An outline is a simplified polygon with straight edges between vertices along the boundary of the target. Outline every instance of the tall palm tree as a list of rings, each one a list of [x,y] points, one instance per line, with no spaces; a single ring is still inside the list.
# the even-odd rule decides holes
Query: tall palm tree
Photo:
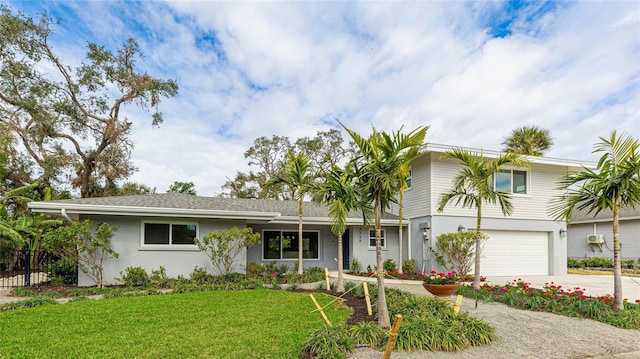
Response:
[[[624,134],[620,138],[614,130],[609,138],[600,137],[600,142],[596,144],[593,153],[602,153],[595,170],[585,168],[582,172],[568,174],[559,181],[557,189],[564,191],[562,195],[555,198],[549,212],[556,219],[563,219],[569,223],[574,209],[585,210],[589,213],[595,212],[595,216],[602,210],[612,211],[613,219],[614,282],[614,296],[613,309],[619,311],[623,309],[621,262],[621,248],[619,238],[619,210],[625,208],[633,208],[640,203],[640,157],[638,140]]]
[[[331,230],[337,236],[338,250],[338,277],[337,292],[344,292],[343,269],[343,235],[346,229],[347,223],[347,215],[352,210],[361,209],[366,215],[366,209],[359,202],[359,197],[356,186],[356,179],[349,166],[343,169],[336,165],[332,165],[331,169],[325,175],[324,181],[316,183],[312,190],[314,194],[314,200],[327,204],[329,207],[328,214],[331,219]]]
[[[529,165],[522,155],[515,153],[505,153],[494,159],[488,159],[464,149],[454,148],[441,155],[440,160],[450,158],[459,160],[463,165],[454,178],[452,188],[447,192],[441,194],[438,211],[442,212],[448,203],[453,202],[456,206],[460,204],[464,207],[476,209],[476,227],[475,268],[473,288],[478,290],[480,286],[480,262],[482,237],[481,228],[482,208],[483,204],[499,204],[503,215],[510,215],[513,211],[510,193],[498,192],[493,184],[494,175],[505,165],[510,164],[520,167]]]
[[[298,213],[299,217],[298,228],[298,273],[303,274],[303,224],[302,220],[303,214],[303,201],[305,196],[310,190],[315,178],[311,173],[311,166],[309,157],[301,151],[297,155],[292,151],[288,151],[288,160],[285,172],[283,176],[279,176],[270,182],[270,184],[285,184],[291,192],[293,198],[298,201]]]
[[[389,209],[392,202],[396,202],[401,186],[399,173],[404,165],[410,162],[420,153],[428,127],[422,126],[406,134],[401,133],[402,128],[398,131],[391,134],[374,130],[367,140],[355,132],[347,128],[341,123],[343,127],[349,133],[359,150],[358,159],[360,163],[357,170],[358,184],[365,202],[373,204],[374,210],[377,276],[378,290],[378,315],[379,325],[384,328],[390,327],[390,321],[384,289],[384,275],[381,242],[381,223],[382,211]]]
[[[553,141],[547,129],[542,129],[536,126],[525,126],[514,129],[511,133],[512,134],[501,143],[505,146],[505,152],[514,152],[525,155],[540,156],[553,145]]]

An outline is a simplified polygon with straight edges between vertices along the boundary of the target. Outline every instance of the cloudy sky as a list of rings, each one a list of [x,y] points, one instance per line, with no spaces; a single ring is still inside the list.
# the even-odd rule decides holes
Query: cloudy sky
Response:
[[[133,121],[134,163],[140,170],[130,179],[164,192],[173,181],[193,181],[199,195],[216,195],[227,177],[232,178],[237,170],[248,170],[243,154],[257,136],[286,135],[293,140],[339,126],[335,119],[366,136],[372,125],[381,130],[411,129],[428,124],[427,142],[497,150],[513,128],[533,124],[550,130],[555,143],[547,156],[584,160],[596,160],[591,152],[599,137],[618,129],[640,139],[640,3],[636,1],[475,2],[224,2],[8,1],[11,8],[33,15],[44,12],[61,21],[51,41],[54,48],[70,65],[82,59],[88,41],[115,49],[131,36],[139,42],[146,58],[139,63],[139,69],[157,77],[177,80],[180,94],[160,104],[166,123],[154,130],[149,116],[130,107],[127,117]]]

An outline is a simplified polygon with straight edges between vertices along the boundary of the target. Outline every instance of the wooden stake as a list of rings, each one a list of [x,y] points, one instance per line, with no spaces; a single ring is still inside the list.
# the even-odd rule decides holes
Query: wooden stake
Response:
[[[457,295],[456,302],[454,306],[454,313],[457,314],[458,314],[462,302],[463,296],[461,295]]]
[[[389,359],[391,355],[391,353],[395,344],[398,332],[403,318],[402,315],[398,314],[395,317],[394,322],[392,326],[390,336],[389,334],[389,339],[383,358],[385,359]]]
[[[367,283],[365,282],[363,282],[363,291],[364,291],[367,308],[368,314],[370,317],[372,314],[372,310],[370,297]]]
[[[326,290],[330,290],[331,289],[330,287],[329,272],[327,268],[325,266],[325,272],[326,286]]]
[[[318,310],[321,314],[326,323],[331,327],[332,327],[332,325],[328,318],[322,309],[313,295],[314,294],[309,294],[313,302]]]

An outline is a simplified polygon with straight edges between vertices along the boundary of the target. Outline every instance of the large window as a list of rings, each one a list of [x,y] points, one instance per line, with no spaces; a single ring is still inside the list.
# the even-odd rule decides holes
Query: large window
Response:
[[[194,238],[198,236],[198,227],[196,223],[174,223],[152,222],[143,222],[143,245],[165,245],[169,246],[176,245],[194,245]]]
[[[369,247],[375,248],[376,246],[376,240],[375,229],[370,229],[369,232]],[[384,248],[386,247],[385,233],[385,229],[381,229],[381,247]]]
[[[265,230],[263,233],[263,247],[264,259],[285,260],[289,259],[294,260],[298,259],[299,246],[298,235],[298,231]],[[315,231],[303,231],[303,259],[319,259],[319,232]]]
[[[494,179],[494,185],[496,190],[500,192],[508,193],[521,194],[528,194],[527,171],[513,170],[501,170],[495,174]]]

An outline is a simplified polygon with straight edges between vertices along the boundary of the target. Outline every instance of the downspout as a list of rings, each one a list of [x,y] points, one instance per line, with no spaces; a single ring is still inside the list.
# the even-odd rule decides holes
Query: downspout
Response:
[[[408,238],[407,241],[407,260],[411,260],[412,259],[411,255],[412,241],[412,222],[409,221],[407,225]]]
[[[65,208],[63,208],[62,207],[61,212],[62,217],[66,219],[69,223],[73,223],[74,222],[67,213]]]

